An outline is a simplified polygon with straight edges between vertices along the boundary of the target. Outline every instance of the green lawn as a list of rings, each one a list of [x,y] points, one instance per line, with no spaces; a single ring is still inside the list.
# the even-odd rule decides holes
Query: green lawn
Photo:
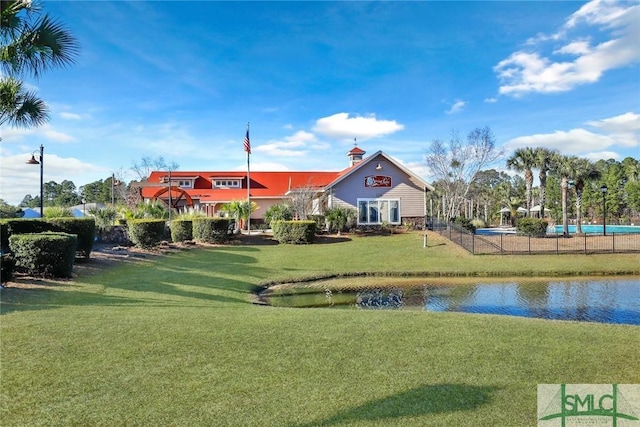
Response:
[[[539,383],[640,383],[640,327],[450,313],[275,308],[251,305],[251,290],[260,283],[353,272],[425,272],[445,275],[552,274],[613,274],[618,271],[640,273],[640,255],[473,256],[435,235],[429,236],[429,247],[423,249],[421,234],[404,234],[391,236],[361,237],[337,243],[304,246],[238,245],[186,251],[129,263],[66,283],[43,283],[42,289],[2,289],[0,425],[7,426],[41,425],[240,426],[393,425],[440,426],[536,426],[536,388]]]

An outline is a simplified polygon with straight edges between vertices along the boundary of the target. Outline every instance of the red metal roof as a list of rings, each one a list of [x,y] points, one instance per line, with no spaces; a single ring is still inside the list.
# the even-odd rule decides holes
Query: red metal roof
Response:
[[[241,171],[223,171],[219,172],[211,171],[172,171],[171,176],[175,186],[175,180],[184,179],[194,179],[194,188],[182,188],[192,197],[201,201],[218,202],[223,202],[246,199],[247,195],[246,178],[248,173]],[[251,182],[250,189],[250,196],[257,198],[282,198],[289,190],[308,187],[321,189],[325,187],[343,174],[352,168],[341,171],[328,172],[324,171],[266,172],[255,171],[250,173]],[[153,171],[149,177],[148,183],[156,185],[152,187],[142,187],[142,197],[151,198],[158,190],[157,184],[161,183],[163,178],[169,176],[167,171]],[[242,180],[242,188],[212,188],[212,181],[216,179],[232,179],[237,178]]]
[[[350,150],[347,154],[348,156],[356,154],[362,155],[366,153],[365,151],[356,146],[354,148]]]

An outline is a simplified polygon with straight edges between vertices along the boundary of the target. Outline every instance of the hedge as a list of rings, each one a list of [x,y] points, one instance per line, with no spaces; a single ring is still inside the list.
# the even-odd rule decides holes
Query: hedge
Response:
[[[192,220],[172,220],[170,224],[171,234],[171,238],[173,242],[181,242],[188,241],[193,239],[193,225]]]
[[[306,244],[313,243],[316,230],[316,222],[312,220],[307,220],[299,221],[294,220],[292,221],[275,221],[272,223],[273,235],[276,240],[281,243],[296,244]]]
[[[531,218],[526,217],[517,219],[516,224],[516,233],[520,235],[525,235],[535,237],[545,237],[548,223],[545,219]]]
[[[31,275],[50,277],[71,277],[74,263],[77,246],[77,236],[73,234],[53,232],[44,232],[46,233],[28,234],[15,234],[9,237],[9,245],[15,259],[17,269],[22,269],[27,273]]]
[[[92,250],[96,235],[96,224],[94,218],[50,218],[45,221],[55,226],[55,231],[78,235],[77,251],[81,253],[85,258],[89,258]]]
[[[192,235],[193,239],[198,242],[211,243],[224,243],[228,241],[230,237],[229,231],[230,219],[226,218],[211,218],[194,218],[192,221],[193,228]]]
[[[129,219],[127,222],[127,231],[130,241],[136,246],[143,248],[152,248],[158,245],[164,239],[166,222],[164,219]]]
[[[27,234],[47,232],[60,232],[78,235],[78,244],[77,249],[84,257],[88,258],[92,250],[95,238],[95,233],[96,227],[94,218],[84,218],[64,217],[66,218],[26,219],[5,219],[0,221],[1,247],[3,252],[9,251],[9,236],[19,234]]]

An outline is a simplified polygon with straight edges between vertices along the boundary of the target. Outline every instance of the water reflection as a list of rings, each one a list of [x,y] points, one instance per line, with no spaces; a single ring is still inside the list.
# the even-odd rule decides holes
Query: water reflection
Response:
[[[266,298],[269,304],[278,306],[309,307],[315,306],[352,307],[363,309],[420,309],[437,312],[446,311],[531,317],[550,319],[640,325],[640,278],[587,280],[583,279],[545,281],[537,280],[524,281],[480,282],[465,284],[429,284],[417,286],[398,286],[388,285],[378,288],[332,290],[326,284],[324,290],[306,290],[301,294],[271,295]]]

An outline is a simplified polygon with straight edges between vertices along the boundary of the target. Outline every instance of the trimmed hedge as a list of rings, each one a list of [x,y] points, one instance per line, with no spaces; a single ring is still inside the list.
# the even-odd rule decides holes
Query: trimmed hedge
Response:
[[[225,243],[230,239],[229,228],[231,220],[227,218],[212,218],[208,217],[206,218],[194,218],[192,221],[193,228],[192,229],[192,236],[195,241],[207,243]]]
[[[84,258],[89,258],[94,244],[96,233],[96,224],[94,218],[50,218],[45,221],[55,226],[55,231],[59,232],[63,232],[71,234],[75,234],[78,236],[77,251],[81,253]]]
[[[316,222],[312,220],[307,220],[299,221],[294,220],[292,221],[276,221],[272,222],[273,235],[276,240],[281,243],[296,244],[308,244],[313,243],[316,230]]]
[[[6,219],[0,221],[0,229],[1,239],[0,244],[3,252],[9,251],[9,236],[19,234],[29,234],[47,232],[60,232],[78,235],[78,245],[77,249],[84,257],[88,258],[92,250],[95,238],[96,227],[94,218],[89,218],[59,217],[61,218],[29,219]]]
[[[46,233],[28,234],[15,234],[9,237],[9,245],[16,262],[16,267],[25,270],[28,274],[47,277],[71,277],[74,263],[77,246],[77,236],[73,234],[53,232],[44,232]]]
[[[520,235],[525,235],[535,237],[544,237],[548,226],[548,222],[544,219],[532,218],[524,217],[526,218],[519,218],[516,222],[516,233]]]
[[[10,251],[9,244],[9,237],[12,235],[17,234],[38,233],[50,231],[57,231],[54,225],[49,223],[42,219],[6,219],[0,220],[0,243],[2,251],[6,252]]]
[[[152,248],[158,245],[164,239],[166,222],[164,219],[129,219],[127,222],[127,231],[130,241],[136,246],[143,248]]]
[[[171,238],[173,242],[182,242],[186,241],[193,240],[193,223],[191,219],[187,220],[172,220],[170,224]]]

